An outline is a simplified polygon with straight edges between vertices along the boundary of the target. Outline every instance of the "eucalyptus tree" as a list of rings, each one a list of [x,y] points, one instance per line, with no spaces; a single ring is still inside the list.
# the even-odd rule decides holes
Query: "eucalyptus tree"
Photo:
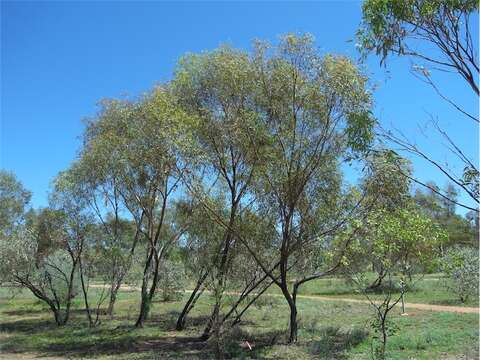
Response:
[[[60,326],[66,324],[69,318],[72,298],[76,296],[79,290],[76,275],[76,264],[72,264],[69,255],[62,245],[62,237],[60,229],[60,223],[63,219],[63,215],[51,209],[44,209],[37,212],[30,212],[27,223],[17,227],[9,236],[0,238],[0,255],[2,259],[0,263],[0,270],[1,282],[7,282],[27,289],[38,299],[46,304],[53,313],[56,324]]]
[[[238,244],[233,229],[236,225],[239,214],[249,205],[251,185],[261,161],[264,136],[259,120],[254,101],[255,87],[254,73],[251,62],[247,53],[226,47],[222,47],[211,52],[185,56],[178,65],[172,85],[173,92],[179,99],[184,109],[199,119],[195,134],[201,153],[200,169],[194,181],[201,183],[201,188],[193,183],[188,187],[195,196],[203,197],[202,190],[211,188],[226,201],[227,212],[218,214],[226,224],[217,247],[214,251],[213,267],[208,273],[212,280],[210,284],[217,295],[210,319],[204,332],[204,337],[208,336],[211,326],[218,321],[223,295],[227,285],[227,279],[231,262]]]
[[[24,216],[32,194],[27,190],[24,187],[14,174],[0,169],[0,233],[2,236],[6,236],[11,233],[16,226],[24,220]]]
[[[419,187],[414,194],[414,200],[421,211],[435,222],[441,225],[448,234],[448,241],[442,244],[442,253],[447,247],[460,246],[468,246],[477,247],[478,235],[478,226],[468,220],[469,215],[474,219],[478,218],[478,213],[473,211],[468,215],[464,217],[456,213],[456,208],[455,203],[440,196],[434,190],[440,188],[433,182],[429,182],[429,188],[423,191]],[[448,199],[455,199],[455,190],[449,183],[443,192],[450,194]]]
[[[446,274],[445,284],[446,288],[457,296],[462,303],[466,302],[470,296],[478,297],[479,283],[479,256],[477,248],[455,247],[454,248],[448,249],[441,259],[441,270]]]
[[[461,114],[469,122],[473,121],[476,126],[479,122],[478,113],[469,112],[460,99],[455,99],[449,96],[445,89],[441,89],[434,76],[435,73],[455,73],[463,83],[467,91],[474,95],[474,99],[478,99],[479,92],[478,83],[479,72],[478,43],[474,38],[475,28],[473,24],[477,21],[479,5],[478,1],[472,0],[459,1],[453,0],[366,0],[362,6],[362,22],[357,34],[358,44],[363,57],[373,52],[380,57],[381,65],[391,56],[406,57],[413,61],[413,73],[431,87],[437,95]],[[451,134],[441,128],[435,120],[435,128],[446,144],[449,151],[464,168],[461,172],[454,171],[448,164],[428,154],[427,149],[423,149],[401,134],[388,131],[383,132],[384,137],[402,150],[429,163],[442,174],[459,190],[475,203],[475,207],[460,201],[450,193],[437,188],[430,189],[446,200],[478,213],[480,178],[479,165],[470,159],[475,156],[471,149],[462,148]],[[416,183],[428,188],[429,184],[411,176]]]
[[[370,207],[363,224],[353,223],[337,236],[341,242],[343,237],[351,237],[350,243],[342,260],[341,271],[369,301],[374,311],[374,319],[372,326],[376,334],[374,340],[380,341],[372,343],[375,358],[385,359],[386,355],[388,337],[395,332],[390,317],[392,309],[399,303],[414,284],[414,275],[434,269],[440,247],[446,239],[446,235],[439,225],[417,207],[410,194],[412,181],[403,175],[411,172],[409,162],[390,151],[381,150],[371,153],[367,160],[368,170],[360,184],[366,196],[363,206]],[[371,284],[369,263],[373,265],[373,270],[377,272],[377,278]],[[377,295],[374,299],[370,294],[373,290]],[[386,286],[382,283],[386,280],[389,282]]]
[[[359,238],[353,241],[349,249],[343,265],[348,277],[358,287],[358,291],[364,294],[374,309],[375,320],[373,326],[381,343],[374,345],[375,358],[385,359],[386,355],[388,336],[393,333],[389,315],[394,306],[403,299],[409,288],[413,287],[415,281],[413,276],[415,272],[422,272],[433,270],[439,253],[439,246],[446,238],[446,233],[436,224],[415,207],[411,201],[406,206],[389,211],[384,208],[370,213],[367,223],[369,230],[363,236],[369,237],[370,246],[366,247],[362,245]],[[382,289],[374,299],[369,295],[370,290],[367,267],[354,267],[347,259],[360,257],[378,265],[382,268],[383,278],[389,280],[389,284]]]
[[[67,252],[71,269],[66,280],[68,288],[68,294],[65,313],[65,323],[68,319],[73,294],[74,284],[77,276],[79,278],[85,304],[87,316],[90,326],[94,326],[98,321],[98,315],[94,320],[88,297],[88,292],[85,281],[86,270],[84,264],[84,256],[87,252],[89,245],[89,241],[94,229],[93,215],[89,212],[84,200],[77,191],[76,180],[69,171],[59,173],[54,182],[54,188],[49,197],[50,207],[61,216],[61,222],[54,225],[60,233],[61,238],[60,247]]]
[[[275,245],[275,261],[279,261],[279,279],[263,263],[263,268],[280,289],[290,308],[290,319],[289,342],[297,341],[297,307],[294,292],[300,285],[329,273],[336,267],[305,276],[290,288],[290,275],[295,264],[295,255],[318,242],[324,241],[346,222],[352,212],[343,210],[334,217],[327,213],[330,204],[341,204],[341,200],[334,198],[339,191],[338,165],[367,149],[372,139],[373,120],[370,114],[371,96],[367,88],[367,79],[351,61],[345,57],[332,55],[320,56],[313,45],[313,38],[308,35],[300,36],[286,35],[275,50],[265,43],[258,43],[253,58],[258,88],[256,102],[264,124],[270,137],[268,157],[262,169],[258,188],[259,208],[263,207],[275,214],[275,229],[277,233]],[[326,221],[318,222],[319,218]]]
[[[221,241],[224,228],[211,221],[211,217],[207,214],[199,202],[194,199],[177,204],[176,221],[180,222],[184,224],[189,224],[183,238],[183,261],[190,278],[195,280],[195,284],[193,289],[180,313],[176,323],[176,330],[183,330],[186,325],[187,316],[195,306],[198,300],[205,290],[207,286],[208,277],[214,265],[213,260],[214,255],[219,246],[219,241]],[[212,198],[208,201],[216,212],[221,213],[224,208],[224,202],[218,198]],[[190,220],[195,218],[195,222]]]
[[[96,219],[98,226],[89,254],[95,254],[90,263],[95,265],[97,275],[104,280],[104,284],[108,286],[108,306],[106,312],[112,317],[118,291],[131,267],[134,254],[140,235],[140,231],[131,220],[126,218],[126,212],[121,200],[118,174],[112,168],[108,158],[103,158],[101,153],[84,149],[79,159],[72,164],[68,171],[72,180],[71,184],[75,189],[77,197],[83,201],[90,212]],[[113,116],[114,109],[104,110],[101,116]]]
[[[390,150],[380,149],[370,153],[366,160],[366,171],[361,181],[360,187],[366,195],[365,203],[371,210],[369,215],[373,214],[386,213],[390,214],[394,212],[398,209],[406,208],[411,199],[410,194],[412,182],[409,176],[404,176],[404,174],[410,175],[412,171],[410,163],[407,160],[400,157]],[[350,257],[357,259],[366,266],[365,262],[371,261],[372,269],[377,275],[375,280],[369,285],[369,289],[374,289],[380,287],[384,278],[387,276],[382,260],[378,261],[362,254],[356,257],[350,254]],[[372,251],[376,241],[369,234],[375,231],[374,223],[368,221],[373,217],[369,216],[367,220],[367,226],[358,234],[358,239],[361,243],[361,247],[367,251]]]
[[[12,282],[29,289],[33,295],[48,305],[53,313],[57,324],[62,326],[68,322],[73,298],[77,295],[79,288],[78,271],[87,235],[91,225],[91,219],[84,211],[82,204],[72,197],[69,191],[65,177],[61,175],[55,181],[53,191],[49,199],[50,206],[44,209],[29,212],[22,223],[17,225],[8,236],[2,234],[0,245],[2,259],[0,273],[4,281]]]
[[[108,101],[97,118],[89,122],[85,136],[85,146],[82,156],[95,164],[100,164],[106,171],[107,177],[102,177],[100,182],[107,181],[115,181],[115,191],[121,204],[135,224],[135,233],[132,250],[136,242],[143,241],[146,245],[142,281],[140,310],[136,326],[141,327],[148,316],[151,304],[156,291],[160,275],[161,264],[168,255],[172,246],[179,238],[184,230],[166,223],[169,202],[179,189],[182,174],[188,169],[189,163],[184,157],[192,143],[189,129],[195,119],[179,109],[175,101],[164,88],[158,87],[137,101]]]
[[[367,159],[368,170],[360,184],[363,191],[366,195],[364,206],[370,206],[365,226],[360,230],[346,253],[348,259],[346,273],[362,273],[370,270],[368,264],[373,264],[373,269],[378,275],[374,283],[367,286],[367,291],[382,285],[382,280],[386,277],[398,273],[403,274],[411,282],[414,271],[420,272],[430,270],[439,252],[440,246],[446,239],[446,234],[439,224],[421,209],[416,203],[411,195],[412,180],[402,175],[411,172],[411,167],[408,161],[399,157],[392,151],[381,150],[372,153]]]

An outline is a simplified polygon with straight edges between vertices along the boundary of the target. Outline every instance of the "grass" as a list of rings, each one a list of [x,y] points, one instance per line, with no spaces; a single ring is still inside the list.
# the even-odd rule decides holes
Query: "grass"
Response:
[[[105,319],[97,328],[89,329],[79,296],[75,302],[71,322],[65,327],[56,327],[48,309],[24,290],[12,298],[8,289],[0,288],[0,353],[24,355],[32,353],[40,356],[79,359],[213,359],[212,348],[209,343],[198,342],[197,337],[201,332],[210,309],[211,299],[207,296],[202,297],[189,318],[186,331],[174,332],[176,317],[182,306],[182,301],[154,303],[150,320],[142,330],[132,328],[138,308],[139,293],[124,291],[120,292],[114,319]],[[368,326],[372,315],[369,305],[305,299],[299,299],[299,342],[295,345],[285,345],[285,335],[288,323],[288,309],[281,297],[272,297],[267,301],[263,301],[249,311],[239,327],[232,330],[225,337],[223,345],[229,358],[286,359],[370,359],[370,346],[373,334]],[[389,341],[389,359],[454,359],[463,355],[470,359],[478,359],[478,315],[433,312],[409,311],[409,316],[401,316],[396,309],[392,317],[399,330]],[[321,290],[335,296],[348,294],[346,285],[335,279],[327,279],[307,287],[303,291],[313,293]],[[252,352],[239,347],[241,339],[256,344]],[[425,287],[424,292],[431,288]]]
[[[448,280],[443,277],[443,274],[429,274],[415,281],[415,286],[406,293],[406,302],[438,305],[471,306],[479,306],[479,300],[478,296],[471,296],[467,302],[463,303],[459,300],[456,294],[446,288],[445,284]],[[349,284],[345,279],[330,277],[309,282],[301,287],[300,294],[307,295],[317,295],[360,299],[364,299],[364,296],[356,291],[353,285]],[[375,299],[375,293],[371,296]]]

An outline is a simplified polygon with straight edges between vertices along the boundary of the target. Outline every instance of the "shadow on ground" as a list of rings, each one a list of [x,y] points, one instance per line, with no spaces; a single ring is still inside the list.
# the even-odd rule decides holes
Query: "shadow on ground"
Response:
[[[51,319],[25,319],[0,323],[0,331],[8,333],[8,337],[4,338],[0,350],[4,353],[20,354],[33,352],[41,357],[46,356],[53,356],[77,359],[110,355],[114,357],[134,353],[137,359],[213,359],[212,348],[208,342],[202,341],[196,336],[202,332],[207,316],[193,316],[188,319],[189,326],[185,332],[173,332],[177,313],[171,312],[166,314],[152,316],[143,329],[137,329],[125,322],[107,321],[96,328],[89,328],[86,322],[80,320],[84,316],[76,316],[71,323],[59,328]],[[225,340],[225,358],[237,358],[240,354],[248,357],[261,358],[257,353],[263,348],[282,342],[282,332],[273,331],[251,334],[237,327],[230,332]],[[239,345],[244,340],[256,345],[254,351],[248,352]]]
[[[12,334],[4,339],[0,348],[3,353],[15,353],[34,352],[42,356],[64,356],[68,358],[81,358],[105,355],[112,355],[126,353],[144,353],[153,352],[161,359],[163,354],[169,357],[209,359],[211,355],[206,343],[199,341],[198,337],[186,336],[165,335],[163,331],[159,320],[153,320],[143,329],[136,329],[131,326],[125,325],[114,327],[108,324],[93,328],[88,328],[87,324],[75,324],[57,327],[53,321],[37,319],[27,319],[10,322],[0,323],[0,331]]]

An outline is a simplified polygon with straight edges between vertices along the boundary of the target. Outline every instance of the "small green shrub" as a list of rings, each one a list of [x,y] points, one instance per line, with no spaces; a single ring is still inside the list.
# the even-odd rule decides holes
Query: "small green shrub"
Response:
[[[186,278],[184,266],[180,263],[167,260],[160,266],[160,274],[159,285],[158,285],[160,297],[162,301],[171,301],[180,300],[183,296],[186,284]]]

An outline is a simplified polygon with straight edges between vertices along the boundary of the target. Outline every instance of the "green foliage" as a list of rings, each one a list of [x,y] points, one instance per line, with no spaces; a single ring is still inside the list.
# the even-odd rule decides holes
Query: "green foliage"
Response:
[[[162,301],[167,301],[180,300],[183,296],[187,284],[186,280],[185,271],[183,264],[179,262],[169,261],[171,260],[165,260],[160,267],[160,277],[158,287],[160,295]]]
[[[431,271],[435,268],[440,249],[448,237],[444,230],[427,216],[410,205],[405,208],[400,208],[392,211],[378,210],[371,213],[365,223],[360,224],[357,228],[348,229],[346,234],[342,234],[341,237],[350,237],[354,234],[343,262],[346,273],[366,272],[371,264],[384,275],[388,273],[393,275],[398,273],[409,278],[417,272]]]
[[[284,294],[308,280],[341,258],[345,274],[355,275],[365,291],[367,264],[377,265],[388,274],[390,283],[377,294],[388,299],[376,309],[381,317],[372,322],[375,335],[392,335],[395,329],[386,319],[393,293],[398,292],[393,275],[403,281],[415,271],[430,269],[447,236],[428,211],[447,214],[452,228],[459,228],[452,203],[433,204],[429,210],[415,208],[410,199],[410,164],[392,151],[370,149],[374,140],[372,98],[366,74],[348,57],[318,53],[311,35],[286,34],[276,46],[258,41],[251,53],[226,46],[208,52],[187,55],[178,63],[173,81],[134,100],[111,100],[102,102],[98,115],[88,121],[82,151],[70,168],[55,179],[49,208],[24,215],[30,195],[12,175],[0,171],[0,281],[21,283],[52,308],[64,309],[78,292],[78,265],[87,282],[96,279],[119,289],[122,282],[142,282],[142,309],[150,310],[155,290],[165,303],[179,300],[188,284],[185,273],[211,281],[201,285],[215,300],[211,341],[218,354],[245,355],[221,321],[226,306],[236,303],[238,288],[245,291],[270,268]],[[402,24],[418,19],[416,12],[426,19],[433,19],[440,8],[464,6],[457,2],[425,2],[406,1],[368,0],[364,6],[364,22],[369,30],[361,35],[366,49],[381,52],[384,58],[405,40],[408,34]],[[309,350],[316,355],[342,358],[369,335],[362,329],[343,330],[336,326],[319,329],[316,318],[305,321],[302,328],[315,341]],[[457,293],[473,288],[473,254],[447,253],[445,271],[461,289]],[[344,187],[341,170],[342,162],[367,157],[368,174],[358,187]],[[262,311],[263,320],[275,315],[282,320],[287,311],[276,297],[264,295],[249,309]],[[470,187],[478,174],[466,169],[464,181]],[[204,316],[213,299],[207,298],[196,315]],[[287,297],[292,315],[297,313],[295,296]],[[273,332],[272,346],[281,330],[277,325]],[[337,308],[323,315],[329,322]],[[242,305],[253,297],[258,288],[248,295]],[[236,334],[251,337],[247,331]],[[166,199],[175,199],[174,207]]]
[[[409,53],[410,49],[408,43],[418,35],[422,38],[426,36],[423,31],[435,26],[440,23],[449,21],[449,14],[457,18],[464,18],[478,9],[478,1],[474,0],[366,0],[362,6],[363,16],[362,25],[357,34],[362,51],[375,51],[384,61],[390,53],[402,54]]]
[[[78,279],[75,277],[72,284],[72,290],[68,291],[71,283],[69,276],[72,270],[72,263],[69,254],[62,248],[51,249],[48,253],[39,254],[38,249],[38,237],[35,236],[34,230],[22,227],[18,227],[12,235],[7,239],[0,239],[0,256],[2,260],[0,263],[0,283],[16,284],[27,287],[41,296],[52,301],[58,301],[58,306],[59,310],[65,307],[67,302],[79,292],[79,286]]]
[[[373,254],[377,259],[381,259],[385,267],[392,268],[399,264],[402,271],[409,273],[416,262],[424,268],[428,268],[435,257],[435,253],[447,235],[435,224],[416,210],[406,209],[400,209],[392,214],[380,213],[377,221],[380,221],[377,236],[377,241],[373,248]]]
[[[381,150],[371,153],[366,160],[367,170],[361,182],[361,187],[367,198],[367,204],[375,209],[381,209],[387,211],[394,211],[395,209],[402,208],[406,206],[410,197],[411,180],[407,177],[412,173],[411,165],[408,160],[402,158],[392,151]]]
[[[448,278],[445,284],[447,288],[451,290],[459,298],[461,302],[466,302],[470,296],[478,297],[479,283],[479,258],[477,249],[456,247],[448,250],[441,260],[441,265],[442,271],[444,271]]]
[[[429,181],[428,185],[431,190],[423,191],[419,189],[415,190],[414,200],[422,213],[429,217],[436,223],[440,225],[448,235],[448,239],[444,243],[444,247],[461,246],[469,246],[476,247],[478,238],[478,214],[470,213],[470,220],[456,213],[455,204],[451,201],[447,200],[436,193],[441,190],[435,183]],[[456,200],[457,196],[456,190],[449,184],[444,191],[448,196],[449,199]]]
[[[370,322],[370,326],[373,330],[371,349],[374,359],[380,359],[382,360],[387,358],[386,348],[384,347],[384,343],[383,336],[391,337],[397,334],[399,330],[399,327],[395,320],[391,317],[386,317],[384,322],[382,322],[381,317],[375,316]],[[387,306],[389,305],[384,303],[383,306]]]
[[[5,236],[12,232],[15,226],[20,222],[21,222],[25,214],[26,209],[31,197],[31,193],[23,187],[21,183],[15,176],[15,175],[4,170],[0,170],[0,236]]]

